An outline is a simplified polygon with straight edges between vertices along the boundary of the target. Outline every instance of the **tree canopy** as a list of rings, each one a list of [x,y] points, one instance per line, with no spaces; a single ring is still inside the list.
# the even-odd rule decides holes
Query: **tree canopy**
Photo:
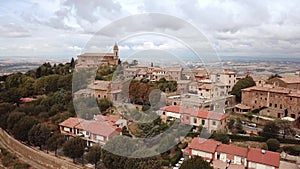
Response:
[[[214,168],[210,166],[208,162],[204,161],[201,157],[197,156],[193,157],[187,160],[185,160],[180,168],[181,169],[203,169],[201,168],[206,169],[212,169]]]
[[[280,147],[280,142],[276,139],[269,139],[266,141],[267,147],[268,145],[268,150],[273,151],[277,151]]]
[[[41,148],[42,148],[42,146],[46,144],[46,142],[50,136],[51,135],[51,131],[49,130],[47,125],[43,123],[40,123],[33,126],[28,133],[28,138],[29,142],[33,145],[38,146]]]
[[[60,133],[56,133],[52,134],[50,138],[46,141],[47,149],[51,151],[55,151],[55,155],[57,155],[57,149],[61,147],[62,147],[62,146],[65,142],[65,140],[64,135],[63,135]]]
[[[97,168],[97,165],[100,160],[101,156],[101,147],[98,145],[93,145],[89,150],[85,157],[88,162],[95,165],[95,169]]]
[[[64,155],[73,159],[73,162],[75,162],[75,159],[78,158],[82,157],[84,153],[84,150],[86,146],[86,141],[78,137],[73,137],[75,138],[71,138],[67,141],[65,143],[63,146],[63,149]]]
[[[232,94],[236,96],[236,101],[241,102],[241,96],[242,98],[241,89],[242,89],[254,86],[256,85],[255,82],[251,76],[246,76],[246,77],[239,80],[233,87],[231,93]]]

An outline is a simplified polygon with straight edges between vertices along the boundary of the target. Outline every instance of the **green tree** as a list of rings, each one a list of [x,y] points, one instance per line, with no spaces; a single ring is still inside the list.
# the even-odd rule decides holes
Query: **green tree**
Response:
[[[227,124],[229,130],[233,129],[235,121],[235,119],[234,118],[230,118]]]
[[[277,122],[272,121],[271,122],[267,122],[264,127],[262,132],[261,133],[262,136],[266,138],[277,138],[279,132],[279,128],[276,123]]]
[[[237,118],[236,122],[235,127],[239,132],[242,130],[243,130],[242,122],[240,118]]]
[[[63,146],[63,149],[64,155],[73,159],[73,162],[75,162],[75,158],[79,158],[83,156],[85,147],[86,147],[86,141],[78,137],[73,137],[75,138],[71,138],[67,141],[65,143]]]
[[[7,128],[8,130],[12,130],[12,129],[17,122],[26,115],[25,113],[21,112],[14,112],[16,111],[12,112],[8,115],[7,122]]]
[[[39,146],[41,150],[42,149],[42,145],[43,147],[50,136],[51,132],[50,130],[49,130],[47,125],[43,123],[40,123],[33,126],[28,133],[28,139],[31,144],[35,146]]]
[[[256,85],[255,82],[251,76],[246,76],[246,77],[241,79],[234,85],[232,90],[231,93],[232,94],[236,96],[236,101],[241,102],[241,90],[245,88],[251,87]]]
[[[116,136],[109,140],[109,142],[107,142],[102,150],[102,160],[105,166],[109,169],[125,169],[124,166],[127,159],[127,157],[131,156],[134,152],[138,150],[138,147],[135,141],[128,137],[118,136]],[[120,154],[124,155],[125,156],[120,156]]]
[[[209,163],[205,161],[200,157],[198,156],[194,156],[196,157],[193,157],[183,162],[182,167],[181,165],[180,169],[213,169],[213,167],[211,167]]]
[[[159,134],[164,132],[164,131],[168,129],[168,128],[167,124],[161,121],[161,118],[158,118],[148,123],[139,123],[138,126],[139,131],[137,135],[139,137],[146,138],[153,137]]]
[[[11,114],[11,110],[12,112],[15,108],[15,106],[13,104],[9,103],[0,103],[0,127],[3,129],[7,129],[8,123],[7,124],[9,114]]]
[[[276,77],[281,78],[283,77],[278,74],[273,74],[267,79],[269,80],[275,78]]]
[[[101,154],[101,147],[97,145],[93,145],[89,150],[85,157],[88,162],[95,165],[95,169],[97,168],[97,165],[100,160]]]
[[[73,56],[70,63],[70,67],[72,68],[75,68],[75,62]]]
[[[276,120],[275,122],[279,129],[282,133],[283,139],[285,139],[286,135],[294,135],[295,133],[294,129],[292,127],[292,123],[288,121],[284,120]]]
[[[214,133],[214,136],[215,140],[220,141],[224,144],[228,144],[230,140],[230,139],[226,132],[221,130],[218,130],[218,131]]]
[[[47,148],[48,150],[53,151],[55,152],[55,156],[57,156],[57,149],[58,149],[65,143],[65,139],[64,135],[63,135],[60,133],[56,133],[52,135],[51,135],[49,139],[46,142]]]
[[[21,141],[23,141],[27,142],[28,140],[28,133],[33,126],[39,122],[34,118],[35,117],[25,115],[27,116],[22,117],[13,127],[11,131],[11,132],[15,138]]]
[[[268,150],[273,151],[277,151],[280,147],[280,142],[276,139],[271,139],[273,138],[270,139],[269,138],[266,142],[268,149]]]
[[[140,158],[127,158],[125,164],[124,168],[127,169],[131,168],[134,169],[158,169],[162,167],[162,165],[158,156],[151,156],[152,157]],[[138,150],[133,153],[133,156],[136,157],[141,157],[150,156],[151,154],[155,154],[158,153],[150,149],[145,149],[147,150]]]
[[[98,105],[101,112],[103,112],[107,110],[108,108],[112,107],[112,103],[107,99],[101,99],[98,101]]]

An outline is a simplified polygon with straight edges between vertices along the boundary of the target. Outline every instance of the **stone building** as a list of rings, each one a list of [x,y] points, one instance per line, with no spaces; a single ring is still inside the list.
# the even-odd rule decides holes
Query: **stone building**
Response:
[[[300,76],[291,76],[289,77],[281,77],[283,78],[277,77],[273,78],[267,81],[268,84],[271,84],[275,86],[283,87],[287,88],[300,90]]]
[[[118,47],[116,43],[115,44],[113,48],[113,53],[85,53],[77,56],[78,60],[76,67],[81,68],[86,68],[97,67],[101,65],[114,66],[118,65],[119,56],[118,55]]]
[[[165,68],[165,72],[167,76],[168,75],[169,76],[169,80],[173,80],[177,81],[181,80],[182,73],[183,69],[182,67],[167,67],[169,68]]]
[[[279,87],[272,86],[274,87],[268,87],[254,86],[244,89],[242,89],[242,105],[248,106],[252,110],[260,108],[265,107],[267,112],[264,112],[264,114],[269,114],[267,115],[275,118],[290,117],[295,119],[299,118],[300,114],[300,90],[291,89],[287,88]]]

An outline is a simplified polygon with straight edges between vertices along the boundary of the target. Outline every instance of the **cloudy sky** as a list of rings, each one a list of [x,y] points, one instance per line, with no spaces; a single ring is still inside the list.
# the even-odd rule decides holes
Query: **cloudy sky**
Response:
[[[95,47],[91,41],[101,44],[99,48],[93,48],[102,52],[104,46],[99,41],[111,38],[105,47],[112,47],[113,40],[120,42],[120,52],[133,51],[152,49],[172,50],[182,46],[179,40],[164,36],[137,34],[141,29],[150,32],[156,32],[165,33],[171,36],[177,34],[183,36],[193,37],[188,27],[194,26],[202,35],[201,39],[194,39],[194,41],[207,41],[216,52],[221,56],[273,56],[300,57],[300,0],[274,0],[270,1],[256,0],[185,0],[167,0],[163,1],[145,0],[100,0],[96,1],[74,0],[34,0],[12,1],[0,0],[0,57],[17,56],[48,57],[69,59],[84,51],[89,47]],[[183,26],[174,20],[162,17],[155,19],[134,18],[129,16],[145,13],[155,13],[173,16],[187,23]],[[95,38],[95,33],[103,30],[108,25],[112,25],[119,21],[124,21],[116,24],[118,29],[111,29],[99,39]],[[129,37],[122,37],[122,35],[135,36]]]

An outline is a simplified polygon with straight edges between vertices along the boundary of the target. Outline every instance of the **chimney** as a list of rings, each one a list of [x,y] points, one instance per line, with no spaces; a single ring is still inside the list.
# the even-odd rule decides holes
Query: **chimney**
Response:
[[[262,154],[265,154],[266,152],[267,151],[263,149],[261,150]]]

